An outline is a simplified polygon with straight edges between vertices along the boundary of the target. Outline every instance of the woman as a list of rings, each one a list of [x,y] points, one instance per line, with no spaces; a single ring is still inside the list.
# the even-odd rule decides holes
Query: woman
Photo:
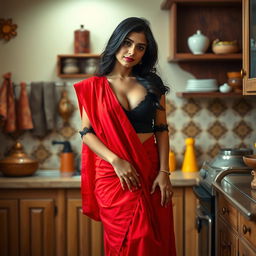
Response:
[[[155,74],[155,66],[157,59],[157,45],[150,29],[147,20],[131,17],[121,22],[113,32],[101,57],[99,75],[85,80],[75,84],[82,120],[83,129],[80,133],[83,141],[82,158],[82,188],[83,212],[95,220],[101,220],[104,227],[105,256],[153,256],[157,255],[170,256],[176,255],[173,227],[173,220],[171,198],[173,192],[169,177],[168,163],[169,143],[165,106],[165,94],[167,90],[159,76]]]

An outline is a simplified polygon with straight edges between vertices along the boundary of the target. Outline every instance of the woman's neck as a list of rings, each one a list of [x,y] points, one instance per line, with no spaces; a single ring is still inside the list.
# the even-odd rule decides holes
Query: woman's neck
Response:
[[[115,77],[123,79],[129,77],[133,76],[132,75],[132,68],[126,68],[121,66],[117,63],[114,67],[113,70],[107,75],[110,76]]]

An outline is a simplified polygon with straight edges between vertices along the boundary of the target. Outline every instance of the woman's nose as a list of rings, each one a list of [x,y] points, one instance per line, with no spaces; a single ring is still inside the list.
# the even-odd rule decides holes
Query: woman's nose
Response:
[[[131,46],[128,51],[129,54],[132,55],[133,55],[135,51],[135,47],[133,46]]]

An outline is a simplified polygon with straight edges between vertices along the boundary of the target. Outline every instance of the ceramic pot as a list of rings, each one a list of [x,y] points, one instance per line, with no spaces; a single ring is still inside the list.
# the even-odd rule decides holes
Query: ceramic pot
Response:
[[[69,100],[67,91],[65,90],[64,89],[61,93],[61,97],[59,102],[58,105],[58,111],[60,115],[64,120],[66,122],[68,122],[69,119],[73,113],[74,109],[74,107],[70,100]]]
[[[68,58],[63,61],[63,73],[66,74],[74,74],[79,73],[79,68],[77,64],[77,60],[73,58]]]
[[[238,41],[220,41],[219,39],[215,39],[212,44],[212,51],[216,54],[229,54],[238,52],[239,48],[237,42]]]
[[[94,58],[89,58],[88,60],[87,58],[83,64],[83,70],[85,74],[93,74],[97,73],[98,69],[98,59]]]
[[[223,93],[227,93],[231,91],[233,89],[226,83],[225,83],[219,87],[219,91]]]
[[[193,35],[188,38],[188,44],[189,48],[193,54],[197,55],[198,54],[204,54],[206,51],[209,45],[209,38],[202,34],[200,30],[197,30],[196,34]]]

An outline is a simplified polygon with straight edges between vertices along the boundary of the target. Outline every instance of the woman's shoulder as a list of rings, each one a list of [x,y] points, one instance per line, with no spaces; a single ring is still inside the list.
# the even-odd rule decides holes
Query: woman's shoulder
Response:
[[[76,83],[74,85],[75,88],[80,87],[93,87],[99,83],[103,81],[104,77],[98,76],[93,76],[88,78],[87,78]]]

